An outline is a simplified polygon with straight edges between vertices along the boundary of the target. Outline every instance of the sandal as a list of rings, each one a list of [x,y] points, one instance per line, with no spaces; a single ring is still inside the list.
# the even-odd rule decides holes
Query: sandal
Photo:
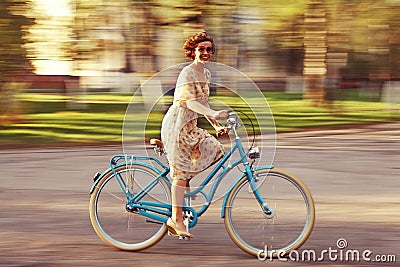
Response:
[[[167,221],[166,225],[168,229],[168,235],[171,236],[175,236],[186,237],[193,238],[194,236],[188,232],[179,230],[175,222],[170,218]]]

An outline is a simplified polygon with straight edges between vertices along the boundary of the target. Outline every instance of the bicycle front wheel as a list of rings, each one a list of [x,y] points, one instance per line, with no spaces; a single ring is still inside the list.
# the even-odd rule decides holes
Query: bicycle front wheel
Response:
[[[295,249],[299,248],[307,239],[311,233],[314,224],[315,216],[315,209],[312,197],[308,189],[300,180],[295,177],[276,169],[266,169],[255,170],[254,175],[258,191],[272,212],[272,214],[267,214],[256,199],[249,183],[247,176],[243,177],[234,187],[228,196],[225,208],[225,216],[224,221],[228,234],[237,246],[249,254],[262,258],[270,258],[284,255]]]
[[[135,251],[147,248],[155,244],[163,238],[167,230],[165,224],[150,221],[145,217],[133,211],[127,211],[126,206],[128,201],[124,191],[129,192],[133,195],[151,182],[159,175],[151,168],[136,164],[129,164],[120,166],[115,169],[118,179],[112,170],[105,174],[98,183],[90,197],[90,217],[92,225],[96,233],[106,244],[122,250],[126,250]],[[164,179],[159,179],[151,191],[142,198],[143,201],[170,203],[170,190]],[[124,189],[121,188],[120,183],[124,185]]]

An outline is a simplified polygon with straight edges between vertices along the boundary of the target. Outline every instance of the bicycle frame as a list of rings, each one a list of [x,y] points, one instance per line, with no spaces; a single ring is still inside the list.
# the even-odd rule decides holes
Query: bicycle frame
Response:
[[[171,189],[171,183],[167,176],[170,169],[157,159],[150,156],[136,156],[116,155],[110,161],[110,168],[101,175],[97,177],[90,191],[92,193],[98,182],[103,175],[111,170],[113,171],[117,181],[128,201],[126,205],[127,209],[134,210],[140,214],[156,222],[165,223],[171,215],[171,204],[147,201],[140,201],[144,196],[150,192],[152,188],[157,185],[159,179],[163,179]],[[250,184],[255,197],[264,210],[269,210],[267,205],[259,193],[255,181],[253,174],[253,170],[250,166],[248,159],[240,138],[234,129],[235,138],[235,142],[231,148],[217,164],[199,186],[194,190],[185,194],[184,199],[190,199],[197,194],[201,194],[205,197],[206,203],[197,211],[186,203],[183,203],[183,211],[191,212],[193,217],[189,225],[190,229],[197,224],[197,218],[204,214],[210,205],[213,199],[218,186],[228,172],[240,164],[243,164],[245,170],[241,176],[236,179],[228,190],[223,201],[221,213],[221,217],[225,218],[225,209],[227,197],[234,186],[240,179],[247,175]],[[158,175],[138,192],[134,196],[130,193],[125,183],[120,174],[115,171],[118,166],[136,164],[148,167],[155,171]],[[239,153],[240,158],[229,164],[225,165],[228,160],[237,149]],[[203,190],[215,176],[217,175],[208,194]],[[162,168],[160,169],[144,161],[153,161]],[[263,166],[258,168],[266,168],[273,169],[273,165]]]

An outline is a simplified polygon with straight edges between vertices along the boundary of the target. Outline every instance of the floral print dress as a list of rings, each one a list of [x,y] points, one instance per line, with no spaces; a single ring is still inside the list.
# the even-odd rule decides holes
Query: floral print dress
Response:
[[[201,81],[194,69],[190,65],[183,68],[178,78],[174,96],[174,100],[172,105],[167,112],[162,122],[161,136],[171,169],[171,179],[188,180],[214,163],[218,160],[223,157],[224,153],[223,147],[218,140],[202,128],[197,127],[197,113],[187,108],[186,101],[191,100],[196,100],[208,108],[209,86],[211,75],[208,69],[204,68],[206,81]]]

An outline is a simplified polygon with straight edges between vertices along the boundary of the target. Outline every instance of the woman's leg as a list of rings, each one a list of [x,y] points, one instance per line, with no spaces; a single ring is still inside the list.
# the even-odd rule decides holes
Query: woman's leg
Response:
[[[171,192],[172,194],[172,214],[171,218],[175,223],[181,232],[182,231],[186,232],[186,227],[184,224],[182,209],[183,200],[187,184],[188,181],[184,180],[173,179],[172,184]]]

